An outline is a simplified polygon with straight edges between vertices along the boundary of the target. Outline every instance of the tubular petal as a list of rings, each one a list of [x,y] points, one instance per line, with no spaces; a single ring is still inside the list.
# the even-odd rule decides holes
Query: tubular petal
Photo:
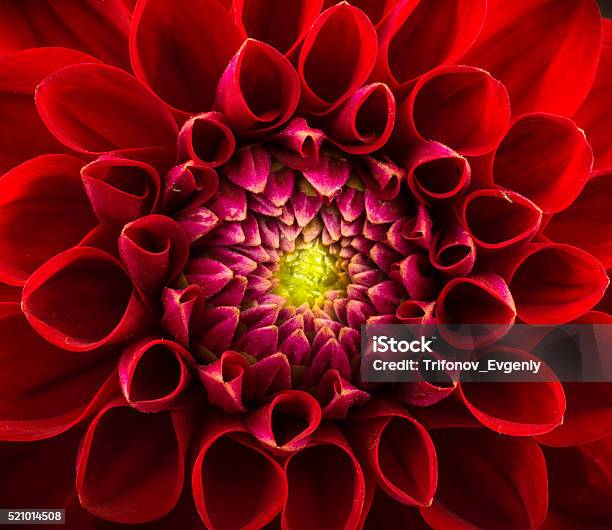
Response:
[[[178,137],[178,151],[186,158],[194,160],[199,165],[213,167],[217,167],[226,163],[234,152],[236,142],[232,131],[228,126],[225,118],[220,112],[206,112],[192,117],[183,124]]]

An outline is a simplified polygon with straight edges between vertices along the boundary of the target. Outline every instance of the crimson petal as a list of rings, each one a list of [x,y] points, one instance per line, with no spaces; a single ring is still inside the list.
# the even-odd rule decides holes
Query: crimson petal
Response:
[[[179,132],[178,141],[179,153],[188,159],[194,160],[200,166],[218,167],[226,163],[234,152],[236,142],[223,114],[216,112],[206,112],[195,116],[186,121]]]
[[[38,85],[35,98],[39,113],[46,126],[63,144],[78,151],[96,153],[120,149],[160,146],[173,147],[176,141],[177,127],[171,113],[158,98],[132,76],[114,67],[94,64],[83,64],[65,67],[51,74]]]
[[[218,360],[208,365],[199,368],[199,377],[207,392],[209,402],[222,408],[227,412],[231,413],[246,412],[244,401],[252,397],[254,390],[254,375],[251,366],[245,357],[234,351],[225,351]]]

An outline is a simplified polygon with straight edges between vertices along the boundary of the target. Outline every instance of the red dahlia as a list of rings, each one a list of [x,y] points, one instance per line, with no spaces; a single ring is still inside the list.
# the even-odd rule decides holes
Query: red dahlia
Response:
[[[592,0],[355,0],[351,3],[315,0],[0,0],[0,347],[0,507],[65,508],[70,529],[258,529],[561,529],[610,527],[612,392],[608,384],[508,383],[436,385],[432,383],[364,384],[359,379],[360,325],[371,323],[611,323],[607,268],[612,267],[611,27]]]

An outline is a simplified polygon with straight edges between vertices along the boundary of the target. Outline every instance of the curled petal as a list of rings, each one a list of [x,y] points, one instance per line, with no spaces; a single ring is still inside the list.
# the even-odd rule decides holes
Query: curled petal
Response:
[[[94,64],[79,64],[63,68],[51,74],[38,85],[35,98],[38,111],[44,123],[60,142],[76,151],[98,153],[120,149],[160,146],[173,147],[176,141],[177,129],[173,116],[160,100],[138,81],[124,71],[109,66]]]
[[[484,154],[494,149],[506,131],[510,117],[510,103],[504,86],[485,71],[477,68],[458,65],[438,68],[424,75],[417,81],[410,94],[400,108],[398,120],[400,137],[406,141],[417,141],[430,140],[442,143],[464,156],[475,156]]]
[[[300,93],[300,84],[299,79],[291,63],[275,49],[267,44],[251,39],[247,39],[230,62],[221,78],[217,89],[215,106],[223,113],[233,130],[248,135],[267,132],[287,122],[293,114],[299,101]]]
[[[599,260],[605,268],[612,267],[612,241],[605,229],[612,207],[612,171],[606,171],[592,176],[577,199],[566,209],[557,213],[549,220],[544,231],[545,236],[556,242],[572,244],[587,251]]]
[[[497,432],[514,436],[532,436],[549,432],[562,424],[566,404],[563,388],[551,369],[543,364],[538,373],[538,379],[527,382],[493,382],[476,372],[470,372],[469,382],[461,382],[458,389],[459,394],[472,414],[485,426]],[[490,347],[489,353],[511,361],[521,361],[536,360],[534,356],[522,351],[503,347],[499,348]]]
[[[150,213],[157,207],[160,194],[160,176],[156,169],[147,163],[118,156],[110,155],[105,155],[84,166],[81,170],[82,183],[96,215],[100,222],[120,226]]]
[[[390,159],[386,156],[376,158],[369,156],[362,158],[357,166],[358,173],[362,180],[368,184],[367,188],[374,193],[375,196],[382,200],[391,200],[397,197],[400,190],[400,185],[405,176],[405,172]]]
[[[422,0],[418,2],[408,0],[399,2],[379,31],[380,48],[375,73],[380,77],[390,82],[393,88],[404,86],[412,80],[440,65],[451,63],[466,51],[475,40],[484,22],[486,10],[486,0]]]
[[[321,379],[317,391],[317,398],[321,405],[322,409],[322,417],[327,420],[338,420],[343,419],[347,416],[349,409],[353,406],[359,406],[366,402],[371,397],[368,393],[353,386],[341,376],[337,370],[328,370]]]
[[[406,324],[425,324],[432,323],[435,305],[435,302],[422,302],[414,300],[406,300],[398,306],[395,314],[398,320]]]
[[[327,10],[317,18],[307,34],[300,51],[298,62],[298,72],[302,85],[302,106],[313,114],[324,114],[336,108],[367,80],[376,60],[377,42],[376,31],[368,18],[362,11],[343,2]]]
[[[429,258],[432,266],[448,276],[467,276],[473,269],[476,259],[476,248],[473,240],[467,232],[459,225],[449,225],[451,226],[435,235],[430,248]]]
[[[43,155],[22,164],[6,174],[0,180],[0,280],[15,285],[23,284],[29,275],[47,259],[71,246],[79,243],[97,224],[80,179],[79,171],[82,164],[80,159],[66,155]]]
[[[539,229],[542,219],[542,211],[532,202],[519,194],[508,190],[490,189],[473,191],[464,201],[461,212],[462,222],[475,243],[484,249],[491,250],[496,250],[508,247],[532,239]]]
[[[89,247],[74,247],[45,262],[26,282],[23,292],[22,309],[33,328],[47,340],[58,347],[74,351],[87,351],[128,338],[146,329],[147,317],[141,300],[121,263],[104,251]]]
[[[119,238],[119,253],[135,285],[144,292],[151,293],[159,290],[165,285],[174,280],[183,269],[189,256],[189,242],[185,233],[178,223],[168,217],[160,215],[149,215],[125,225]]]
[[[451,149],[437,142],[420,143],[409,156],[406,162],[407,170],[407,183],[413,193],[422,200],[429,202],[454,198],[465,190],[470,183],[471,171],[470,165],[466,159]]]
[[[194,160],[197,165],[212,167],[217,167],[226,163],[234,152],[236,142],[232,131],[229,127],[224,116],[218,112],[206,112],[195,116],[186,121],[179,132],[178,141],[179,153],[185,158]]]
[[[502,530],[512,530],[517,528],[536,529],[541,525],[547,510],[547,474],[543,454],[536,442],[529,438],[509,437],[481,429],[452,428],[432,430],[432,437],[436,446],[439,462],[439,480],[435,498],[432,507],[421,509],[421,513],[428,524],[435,528],[496,528]]]
[[[494,274],[489,274],[464,278],[456,278],[447,283],[438,296],[436,314],[438,321],[443,324],[512,324],[515,319],[517,312],[513,298],[510,290],[502,278]]]
[[[205,295],[202,289],[199,285],[195,284],[183,289],[164,288],[161,296],[163,307],[163,314],[160,324],[168,332],[183,346],[188,347],[190,343],[191,336],[197,333],[201,322],[204,309]]]
[[[199,368],[199,377],[207,392],[209,402],[222,408],[228,413],[246,412],[244,402],[252,397],[255,389],[253,369],[245,357],[234,351],[225,351],[218,360],[208,365]]]
[[[128,403],[140,412],[158,412],[169,409],[176,405],[189,384],[191,375],[189,371],[190,353],[177,343],[164,339],[157,339],[145,338],[127,348],[123,353],[118,367],[121,389]]]
[[[319,160],[319,154],[322,143],[325,138],[323,131],[309,127],[307,122],[302,118],[294,118],[289,123],[284,130],[274,136],[273,139],[277,144],[270,147],[275,156],[284,164],[294,169],[304,169],[317,164]]]
[[[425,506],[430,504],[436,489],[437,477],[437,461],[434,446],[425,428],[396,403],[389,401],[371,401],[353,414],[348,430],[353,445],[367,466],[378,486],[393,498],[405,504]]]
[[[489,72],[506,86],[511,97],[513,113],[517,115],[536,110],[571,116],[583,101],[592,83],[596,71],[601,43],[601,18],[597,4],[590,0],[563,0],[552,5],[546,0],[537,0],[533,2],[506,2],[502,0],[488,1],[486,21],[478,39],[462,61],[479,66]]]
[[[217,0],[187,0],[179,4],[170,0],[144,0],[137,3],[131,26],[130,45],[131,63],[136,76],[149,86],[170,105],[187,112],[204,112],[212,109],[218,81],[230,60],[240,46],[242,39],[240,32],[234,25],[230,14]]]
[[[571,120],[558,116],[538,113],[522,116],[513,123],[494,153],[493,166],[493,182],[502,187],[513,190],[530,199],[547,213],[553,213],[563,210],[573,202],[582,190],[589,176],[593,161],[592,150],[583,133]]]
[[[384,83],[373,83],[358,90],[330,116],[327,118],[328,124],[326,128],[330,138],[339,148],[348,153],[355,154],[364,154],[373,152],[385,145],[391,134],[395,121],[395,99],[391,91]]]
[[[219,185],[219,179],[215,170],[209,167],[198,165],[192,161],[188,161],[171,169],[166,177],[162,203],[165,210],[173,211],[178,210],[184,213],[197,207],[205,203],[217,193]]]
[[[288,530],[305,530],[313,528],[323,528],[331,530],[340,530],[356,527],[364,504],[365,484],[363,472],[349,444],[339,430],[333,425],[327,425],[318,430],[310,444],[301,450],[290,455],[284,464],[289,490],[289,494],[282,513],[282,527]]]
[[[199,444],[192,472],[193,495],[196,507],[207,528],[218,530],[238,528],[245,530],[255,530],[263,527],[275,518],[285,503],[287,496],[287,480],[280,465],[248,435],[245,428],[235,416],[219,416],[210,414],[207,421]]]
[[[104,407],[91,423],[81,445],[77,463],[76,489],[82,505],[97,516],[111,521],[131,524],[152,521],[165,515],[176,505],[183,486],[184,472],[184,459],[189,445],[190,427],[180,413],[163,412],[156,414],[143,414],[125,405],[123,400],[116,400]]]
[[[593,256],[578,248],[563,244],[544,243],[530,245],[514,258],[513,263],[507,263],[508,269],[509,286],[515,300],[518,316],[527,324],[544,324],[568,322],[588,311],[602,298],[609,283],[609,279],[603,266]]]
[[[393,396],[398,402],[419,407],[430,407],[451,395],[457,387],[457,383],[458,375],[456,371],[440,370],[435,373],[433,377],[429,374],[429,378],[424,377],[421,373],[418,373],[415,382],[407,382],[397,383],[393,385]],[[423,323],[428,324],[425,320]]]
[[[0,377],[0,440],[29,441],[55,436],[67,430],[93,413],[117,392],[116,373],[116,353],[110,349],[100,350],[87,355],[76,355],[47,342],[32,329],[16,304],[4,303],[0,305],[0,329],[5,337],[0,359],[3,368]]]
[[[241,25],[248,36],[271,45],[285,55],[289,55],[293,52],[303,39],[311,25],[320,12],[324,0],[299,0],[295,2],[288,2],[284,0],[237,0],[233,2],[234,11],[237,23]]]

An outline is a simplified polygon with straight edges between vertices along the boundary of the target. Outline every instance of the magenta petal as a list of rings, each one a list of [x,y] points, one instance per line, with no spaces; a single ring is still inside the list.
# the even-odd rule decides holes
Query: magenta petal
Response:
[[[256,397],[260,398],[266,395],[271,395],[277,392],[289,389],[291,388],[291,367],[287,358],[284,354],[280,352],[258,360],[253,367],[253,371],[255,379],[255,393]]]
[[[337,370],[330,370],[322,377],[317,390],[317,398],[321,404],[322,408],[322,417],[327,420],[337,420],[344,419],[347,415],[350,407],[361,405],[371,397],[368,393],[355,387],[341,377]]]
[[[273,139],[279,145],[271,147],[273,153],[282,163],[294,169],[302,169],[307,168],[318,163],[319,159],[319,155],[322,143],[325,138],[323,131],[309,127],[305,119],[301,118],[294,118],[289,123],[284,130],[274,136]]]
[[[197,242],[212,230],[218,226],[220,222],[217,216],[206,208],[200,207],[188,211],[182,214],[177,217],[177,222],[186,233],[191,245]]]
[[[233,277],[227,285],[216,295],[209,301],[216,306],[239,306],[243,299],[247,286],[248,281],[246,277],[238,275]]]
[[[201,344],[214,353],[220,354],[229,348],[232,342],[239,320],[239,311],[236,307],[230,306],[220,306],[208,309],[204,311]]]
[[[299,79],[291,63],[277,50],[265,43],[252,39],[247,39],[230,62],[220,79],[217,89],[215,106],[224,114],[232,129],[247,136],[267,132],[283,124],[290,119],[296,109],[300,95]]]
[[[421,254],[413,254],[402,260],[399,266],[399,279],[409,295],[411,299],[418,300],[430,300],[433,294],[434,288],[434,283],[427,269],[428,265],[427,261]]]
[[[322,205],[323,201],[322,197],[317,194],[312,195],[308,195],[298,188],[294,192],[291,198],[291,202],[298,225],[302,227],[306,226],[310,221],[314,219],[316,215],[319,211]]]
[[[199,286],[205,298],[209,298],[218,292],[229,283],[233,276],[232,270],[221,262],[208,258],[195,258],[191,259],[185,271],[185,275],[188,281]]]
[[[191,161],[189,161],[172,168],[166,176],[162,202],[164,210],[174,211],[178,210],[182,212],[190,211],[206,202],[217,193],[219,185],[219,179],[215,170],[205,166],[200,166]]]
[[[190,338],[192,334],[198,333],[198,329],[204,309],[204,304],[205,298],[204,293],[199,285],[193,284],[184,289],[177,289],[165,288],[162,293],[163,314],[161,322],[162,327],[174,337],[183,346],[188,347],[190,343]]]
[[[218,193],[215,194],[207,205],[208,208],[216,214],[219,219],[226,221],[243,221],[247,215],[247,198],[244,189],[222,179],[219,183]]]
[[[179,132],[178,141],[179,153],[185,158],[194,160],[199,165],[213,167],[217,167],[226,163],[234,152],[236,141],[222,114],[217,112],[207,112],[195,116],[186,121]]]
[[[275,325],[270,325],[249,330],[235,340],[234,347],[239,350],[244,351],[257,358],[262,358],[277,352],[278,333],[278,329]]]
[[[241,150],[236,153],[229,163],[225,164],[222,172],[226,176],[235,184],[253,193],[262,193],[265,189],[271,169],[271,160],[269,151],[260,147],[254,147]]]
[[[199,377],[207,392],[208,401],[212,404],[223,408],[226,412],[233,413],[242,412],[246,410],[243,400],[252,398],[254,390],[254,376],[252,368],[248,361],[239,353],[232,351],[225,351],[218,360],[208,365],[199,367]]]
[[[269,174],[264,192],[265,197],[276,207],[281,207],[285,205],[291,196],[293,192],[295,177],[295,172],[291,169],[285,168],[279,170],[273,171]]]
[[[304,177],[320,195],[327,197],[332,197],[345,185],[349,178],[350,174],[350,166],[348,160],[344,158],[338,158],[326,155],[322,155],[317,166],[303,170]]]
[[[366,183],[369,190],[381,200],[390,200],[396,198],[400,191],[400,185],[405,176],[405,172],[390,159],[386,156],[375,158],[372,156],[365,156],[358,161],[357,168],[360,177]]]

